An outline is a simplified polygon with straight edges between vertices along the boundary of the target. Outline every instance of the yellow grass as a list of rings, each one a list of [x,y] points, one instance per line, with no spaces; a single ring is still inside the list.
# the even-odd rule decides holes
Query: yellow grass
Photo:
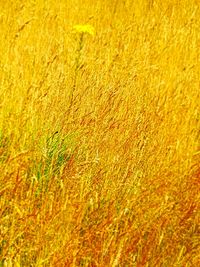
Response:
[[[161,266],[166,267],[191,267],[200,266],[200,167],[199,135],[200,56],[200,2],[193,0],[170,0],[166,1],[156,0],[149,1],[87,0],[32,1],[22,0],[9,1],[1,0],[0,5],[0,165],[0,266],[37,266],[54,266],[149,267]]]

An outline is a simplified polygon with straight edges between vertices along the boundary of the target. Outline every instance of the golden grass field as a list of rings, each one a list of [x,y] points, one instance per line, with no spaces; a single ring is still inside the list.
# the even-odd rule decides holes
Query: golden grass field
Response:
[[[62,267],[66,266],[103,267],[196,267],[200,266],[200,114],[199,102],[200,90],[200,2],[196,0],[137,0],[96,0],[45,0],[0,0],[0,7],[0,167],[0,267]]]

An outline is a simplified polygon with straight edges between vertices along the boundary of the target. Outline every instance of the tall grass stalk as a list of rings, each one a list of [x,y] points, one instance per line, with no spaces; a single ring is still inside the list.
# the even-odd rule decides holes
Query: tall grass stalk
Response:
[[[107,0],[67,1],[7,1],[1,0],[0,5],[0,71],[0,266],[34,267],[75,266],[95,267],[106,266],[126,266],[145,267],[182,266],[193,267],[200,266],[200,248],[199,223],[200,219],[199,166],[200,159],[199,144],[200,115],[199,100],[200,96],[199,81],[200,3],[194,0],[114,1]]]

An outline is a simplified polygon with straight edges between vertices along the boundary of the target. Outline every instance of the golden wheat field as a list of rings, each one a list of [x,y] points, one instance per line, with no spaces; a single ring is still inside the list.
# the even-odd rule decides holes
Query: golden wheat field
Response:
[[[196,0],[95,0],[0,0],[0,206],[0,267],[144,267],[196,267],[200,266],[200,89],[200,2]]]

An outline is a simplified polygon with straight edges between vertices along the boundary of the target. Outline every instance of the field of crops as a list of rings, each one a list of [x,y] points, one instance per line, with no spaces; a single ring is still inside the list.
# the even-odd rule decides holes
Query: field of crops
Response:
[[[0,0],[0,208],[0,267],[167,267],[200,267],[200,74],[200,2],[196,0],[73,0]]]

